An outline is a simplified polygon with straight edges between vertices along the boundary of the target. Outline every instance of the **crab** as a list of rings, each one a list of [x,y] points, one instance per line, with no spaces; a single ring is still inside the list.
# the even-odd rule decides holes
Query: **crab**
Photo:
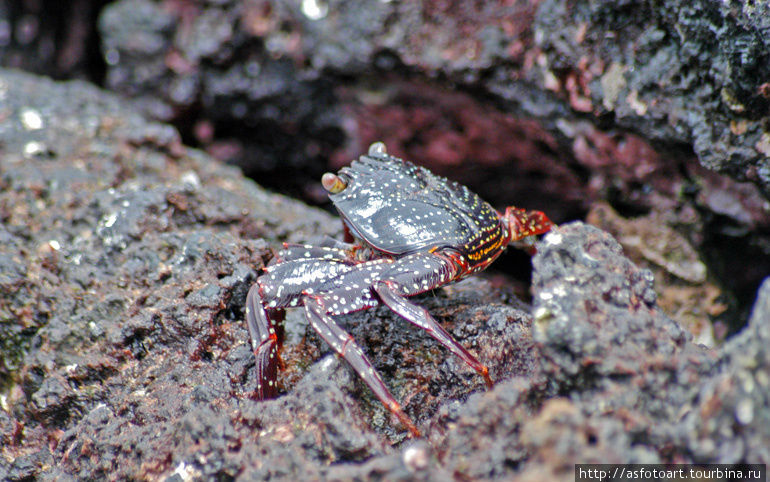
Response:
[[[407,298],[462,279],[488,267],[510,243],[533,252],[535,237],[548,231],[553,225],[544,213],[509,206],[502,215],[465,186],[438,176],[426,169],[388,154],[382,142],[371,144],[368,153],[335,174],[323,174],[322,183],[344,223],[347,242],[328,240],[317,246],[286,244],[248,291],[245,316],[256,361],[256,399],[276,398],[277,394],[277,377],[283,333],[283,315],[286,308],[302,306],[311,327],[347,362],[391,413],[416,437],[420,432],[385,385],[367,357],[351,336],[336,323],[333,317],[384,304],[400,316],[425,331],[479,374],[490,388],[493,384],[487,367],[461,345],[424,309]]]

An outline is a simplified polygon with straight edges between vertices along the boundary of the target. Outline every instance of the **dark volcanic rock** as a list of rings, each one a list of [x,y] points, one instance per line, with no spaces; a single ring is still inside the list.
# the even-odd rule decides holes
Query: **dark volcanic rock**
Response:
[[[679,434],[682,444],[688,446],[697,460],[730,463],[742,460],[770,461],[770,358],[770,278],[760,288],[754,310],[748,325],[744,330],[726,343],[720,357],[719,374],[698,388],[698,402],[682,421]]]
[[[653,276],[649,270],[639,269],[622,254],[622,248],[609,234],[592,227],[569,224],[545,237],[546,248],[540,250],[533,260],[535,267],[533,286],[535,294],[535,340],[541,344],[544,367],[551,383],[555,384],[559,390],[568,389],[574,384],[582,386],[591,385],[595,377],[605,380],[632,376],[642,360],[654,352],[666,358],[673,358],[692,336],[656,307],[656,294],[652,285]]]
[[[748,328],[717,351],[692,344],[691,337],[657,307],[650,273],[630,262],[610,235],[580,223],[565,225],[544,238],[534,259],[534,325],[530,307],[478,277],[417,298],[455,337],[488,364],[497,384],[487,391],[479,377],[428,337],[383,307],[340,318],[427,438],[411,442],[360,380],[309,328],[299,311],[290,311],[277,400],[254,401],[254,364],[242,318],[246,291],[278,241],[307,241],[340,234],[339,221],[322,212],[264,191],[236,171],[182,145],[174,128],[146,121],[122,102],[82,82],[59,84],[18,72],[2,71],[0,75],[0,241],[0,332],[2,388],[0,418],[0,478],[13,481],[35,478],[124,479],[253,479],[512,480],[573,480],[573,462],[768,462],[768,292],[766,283]]]
[[[306,18],[282,2],[271,3],[230,1],[207,3],[188,8],[185,4],[144,0],[117,1],[104,9],[99,22],[105,58],[109,66],[106,82],[109,87],[129,97],[145,112],[157,119],[187,122],[196,117],[201,121],[195,130],[201,141],[222,157],[242,166],[251,177],[262,178],[285,191],[302,192],[309,179],[317,179],[323,172],[322,159],[343,142],[343,124],[331,79],[314,69],[304,69],[297,29]],[[209,144],[215,132],[216,142]]]
[[[56,0],[41,0],[29,1],[1,0],[0,5],[0,65],[9,68],[17,68],[59,78],[98,78],[104,74],[104,66],[98,46],[98,34],[94,27],[98,15],[108,0],[78,0],[63,2]]]
[[[770,104],[770,38],[766,35],[770,24],[770,10],[765,3],[742,2],[678,1],[657,2],[644,0],[627,2],[570,2],[547,0],[540,4],[535,32],[546,58],[547,72],[554,77],[554,89],[570,97],[575,108],[579,97],[586,101],[583,110],[602,115],[610,114],[618,125],[644,134],[646,138],[690,143],[704,166],[758,182],[766,194],[770,194],[770,135],[766,127]]]

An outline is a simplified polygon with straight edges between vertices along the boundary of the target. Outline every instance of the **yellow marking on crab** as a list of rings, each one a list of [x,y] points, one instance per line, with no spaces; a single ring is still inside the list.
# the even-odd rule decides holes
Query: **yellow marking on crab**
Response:
[[[498,237],[495,242],[488,246],[472,253],[468,256],[472,261],[477,261],[485,257],[488,253],[497,249],[502,245],[502,237]]]

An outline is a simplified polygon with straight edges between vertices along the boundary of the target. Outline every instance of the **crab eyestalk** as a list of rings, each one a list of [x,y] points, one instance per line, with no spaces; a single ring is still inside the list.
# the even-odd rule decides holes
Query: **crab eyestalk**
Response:
[[[347,187],[347,183],[340,177],[335,174],[326,172],[328,173],[323,174],[321,181],[323,186],[325,190],[331,194],[337,194],[343,191]]]
[[[387,154],[386,145],[382,142],[378,141],[371,144],[368,150],[368,153],[370,156],[385,155]]]

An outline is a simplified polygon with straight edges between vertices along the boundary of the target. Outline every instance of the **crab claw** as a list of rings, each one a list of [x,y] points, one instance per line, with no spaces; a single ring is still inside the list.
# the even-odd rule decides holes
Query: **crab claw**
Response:
[[[532,256],[536,253],[536,249],[534,245],[536,241],[536,236],[547,232],[555,225],[542,211],[530,211],[510,206],[506,209],[505,213],[502,217],[503,221],[508,224],[509,234],[509,242],[514,246],[525,251]]]
[[[321,180],[323,186],[325,190],[331,194],[337,194],[344,190],[347,186],[347,183],[340,177],[335,174],[331,173],[324,173]]]
[[[554,224],[550,220],[542,211],[530,211],[510,206],[506,210],[503,219],[508,225],[511,238],[511,241],[517,241],[528,237],[545,233],[549,231]]]

